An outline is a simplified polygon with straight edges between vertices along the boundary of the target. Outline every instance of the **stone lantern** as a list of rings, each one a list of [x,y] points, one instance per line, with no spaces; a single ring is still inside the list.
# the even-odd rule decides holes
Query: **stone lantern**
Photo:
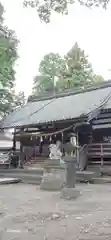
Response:
[[[65,182],[65,186],[61,191],[61,197],[64,198],[68,199],[77,198],[80,194],[79,189],[78,191],[75,187],[76,179],[76,165],[77,161],[76,156],[76,150],[78,147],[76,143],[76,142],[75,138],[72,137],[68,143],[64,144],[65,155],[64,160],[66,167],[66,172],[65,177],[66,175]]]

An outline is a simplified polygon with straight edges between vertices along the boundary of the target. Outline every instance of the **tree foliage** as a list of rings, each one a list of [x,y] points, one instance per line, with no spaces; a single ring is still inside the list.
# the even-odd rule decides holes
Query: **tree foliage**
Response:
[[[104,80],[102,76],[95,75],[93,71],[92,67],[88,60],[88,57],[83,50],[79,47],[78,43],[75,43],[74,45],[68,53],[63,57],[62,57],[58,54],[51,53],[44,56],[40,63],[39,71],[39,75],[34,78],[33,93],[34,94],[39,95],[47,92],[49,93],[57,91],[57,92],[61,91],[65,89],[71,89],[79,87],[86,87],[91,85],[94,83],[99,82]]]
[[[93,73],[91,64],[88,62],[88,58],[85,54],[83,50],[82,51],[76,42],[73,47],[71,49],[67,54],[65,57],[66,64],[66,68],[65,71],[61,72],[61,76],[58,81],[59,89],[62,87],[63,88],[72,88],[87,85],[91,84],[93,80],[92,75]]]
[[[55,90],[54,86],[55,88],[56,81],[59,77],[61,75],[61,71],[64,69],[65,65],[65,61],[61,58],[59,54],[50,53],[50,54],[45,55],[41,62],[40,61],[39,71],[39,75],[34,78],[34,83],[33,92],[40,94],[43,93],[49,92],[53,92]]]
[[[4,117],[5,116],[11,112],[19,107],[23,107],[24,106],[26,102],[26,98],[25,97],[24,92],[15,93],[14,89],[13,88],[10,92],[8,89],[0,89],[0,117]]]
[[[3,15],[4,9],[2,5],[0,3],[0,117],[4,116],[5,115],[11,111],[13,107],[14,92],[15,76],[14,65],[15,61],[17,58],[17,51],[16,49],[18,41],[17,40],[15,35],[13,31],[8,29],[4,24],[3,21]]]
[[[96,75],[96,73],[93,77],[93,81],[97,83],[97,82],[100,83],[98,82],[103,82],[104,80],[104,78],[100,75]]]
[[[30,0],[24,0],[24,6],[28,6],[28,5],[32,7],[37,9],[37,12],[41,20],[46,22],[47,24],[50,20],[50,18],[52,11],[53,11],[64,14],[68,14],[68,6],[71,4],[75,4],[73,3],[78,2],[82,5],[84,5],[88,7],[97,6],[95,7],[101,6],[105,9],[110,1],[111,0],[75,0],[77,1],[71,0]]]
[[[5,90],[1,89],[0,90],[0,118],[4,117],[5,115],[9,113],[12,109],[11,103],[13,102],[13,95],[8,90],[4,89]]]
[[[23,107],[25,105],[26,101],[25,95],[23,91],[21,91],[17,94],[14,93],[13,96],[13,104],[12,102],[13,106],[13,109],[15,109],[19,107]]]
[[[49,88],[50,90],[52,86],[52,82],[50,77],[48,76],[42,75],[39,75],[35,76],[33,83],[33,94],[36,95],[42,95],[40,94],[45,93],[49,91]]]

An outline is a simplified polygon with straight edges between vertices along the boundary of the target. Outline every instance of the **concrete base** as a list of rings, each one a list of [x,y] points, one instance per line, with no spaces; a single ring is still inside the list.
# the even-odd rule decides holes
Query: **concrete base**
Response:
[[[95,178],[101,175],[100,174],[99,172],[97,175],[97,173],[90,171],[76,171],[76,181],[79,182],[83,182],[81,181],[86,182],[84,181],[88,182],[92,182],[93,180],[93,178]]]
[[[42,179],[43,173],[43,169],[32,169],[34,170],[30,169],[29,170],[27,169],[3,169],[1,170],[0,168],[0,178],[9,178],[9,179],[11,178],[16,179],[14,178],[20,179],[22,183],[29,184],[27,183],[32,184],[40,185]]]
[[[61,198],[68,199],[77,199],[80,195],[80,191],[75,188],[66,188],[66,187],[62,189],[61,192]]]
[[[101,167],[100,170],[100,171],[102,175],[111,176],[111,166],[103,166],[105,167]]]
[[[6,184],[19,183],[20,181],[20,179],[18,178],[0,178],[0,186],[2,184]]]
[[[40,189],[50,191],[60,191],[63,187],[65,184],[65,173],[64,169],[62,170],[58,169],[60,170],[53,170],[49,173],[50,172],[45,172],[43,175],[43,177],[40,185]]]
[[[94,184],[104,184],[111,183],[111,176],[103,176],[99,178],[94,178],[93,181]]]

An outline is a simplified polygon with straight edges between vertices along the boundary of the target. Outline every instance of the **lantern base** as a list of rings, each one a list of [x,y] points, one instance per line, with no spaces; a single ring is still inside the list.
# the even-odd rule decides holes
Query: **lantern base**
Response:
[[[68,200],[73,199],[77,199],[80,195],[80,191],[78,189],[74,188],[68,188],[66,187],[61,190],[61,195],[60,193],[62,199],[63,198]]]
[[[64,168],[60,168],[60,166],[58,169],[50,168],[44,171],[43,177],[41,182],[40,189],[50,191],[59,191],[64,187],[65,183],[65,172]]]

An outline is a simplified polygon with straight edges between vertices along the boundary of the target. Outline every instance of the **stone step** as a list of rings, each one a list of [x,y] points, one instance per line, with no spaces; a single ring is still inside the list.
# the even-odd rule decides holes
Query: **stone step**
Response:
[[[93,183],[96,184],[104,184],[111,183],[111,177],[109,176],[110,177],[106,176],[107,177],[103,176],[105,177],[99,177],[101,178],[98,177],[93,179]]]
[[[22,179],[22,183],[27,184],[40,185],[41,184],[41,180],[39,179],[34,180],[36,179],[23,178],[25,179]]]
[[[20,183],[22,181],[18,178],[11,178],[1,177],[0,180],[0,185],[5,184],[9,184]]]
[[[12,176],[12,174],[15,178],[15,176],[19,177],[17,176],[25,177],[34,178],[38,178],[42,177],[42,174],[32,174],[24,173],[26,174],[22,173],[7,173],[3,174],[5,173],[0,173],[0,176],[5,176],[3,175],[8,176]]]
[[[21,174],[13,174],[9,173],[11,174],[7,173],[9,174],[0,174],[0,179],[1,177],[4,178],[2,177],[9,178],[18,178],[22,181],[20,182],[27,183],[28,183],[40,185],[42,179],[42,175],[35,175]]]
[[[94,178],[99,177],[100,177],[100,172],[86,171],[76,171],[76,180],[79,181],[92,181]]]
[[[39,162],[35,160],[32,160],[25,163],[25,164],[38,163],[42,163],[44,162]]]
[[[26,168],[22,169],[16,168],[18,169],[13,169],[9,168],[11,169],[0,169],[0,175],[3,173],[7,173],[5,174],[9,173],[13,173],[16,174],[14,173],[25,174],[33,174],[31,175],[35,174],[39,174],[39,175],[43,174],[43,169],[41,168]]]
[[[38,183],[40,184],[43,174],[43,169],[41,168],[27,168],[25,169],[0,169],[0,176],[5,177],[3,176],[8,177],[17,177],[23,180],[24,181],[31,183],[36,183],[34,184]],[[96,179],[101,179],[100,176],[100,171],[96,172],[90,171],[77,171],[76,174],[76,181],[79,182],[92,182],[94,178],[94,180],[96,184]]]
[[[100,170],[101,174],[111,176],[111,166],[104,166],[100,168]]]

